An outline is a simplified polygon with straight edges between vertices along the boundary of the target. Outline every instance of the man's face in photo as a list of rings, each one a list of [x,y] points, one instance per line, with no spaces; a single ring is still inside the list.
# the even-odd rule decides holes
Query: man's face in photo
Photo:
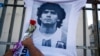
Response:
[[[45,9],[47,10],[44,10],[40,18],[41,22],[41,23],[46,24],[53,24],[57,23],[58,17],[57,13],[53,10]]]

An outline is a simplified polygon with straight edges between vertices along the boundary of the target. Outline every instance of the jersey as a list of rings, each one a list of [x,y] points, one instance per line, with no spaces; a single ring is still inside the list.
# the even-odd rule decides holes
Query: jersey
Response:
[[[33,42],[36,46],[44,46],[45,47],[45,46],[48,46],[48,47],[53,47],[53,48],[63,48],[64,49],[66,48],[66,44],[65,43],[67,42],[64,40],[64,37],[65,39],[68,37],[66,36],[67,34],[64,34],[61,29],[57,28],[57,30],[56,30],[57,31],[50,35],[50,36],[46,36],[45,35],[39,31],[39,29],[36,29],[35,32],[33,34],[32,38],[33,38]],[[65,37],[66,37],[66,38]]]

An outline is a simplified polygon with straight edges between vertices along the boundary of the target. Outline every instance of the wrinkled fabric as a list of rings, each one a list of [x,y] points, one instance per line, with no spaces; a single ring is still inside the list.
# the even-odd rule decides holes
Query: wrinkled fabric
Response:
[[[51,46],[51,44],[52,41],[50,39],[46,40],[44,40],[44,42],[48,42],[46,44],[42,43],[42,40],[40,40],[44,38],[40,37],[42,38],[38,38],[39,37],[43,35],[39,35],[38,37],[38,32],[34,34],[33,32],[33,36],[32,39],[33,37],[33,42],[34,42],[36,47],[45,55],[43,56],[77,56],[76,51],[76,33],[77,25],[79,18],[78,18],[80,11],[81,10],[84,5],[85,7],[86,1],[87,0],[24,0],[25,2],[26,11],[24,24],[23,28],[22,39],[24,38],[25,31],[28,27],[29,21],[30,19],[34,19],[37,20],[37,14],[36,16],[37,10],[37,8],[42,4],[46,2],[51,2],[59,4],[65,11],[66,12],[66,16],[64,20],[63,21],[61,28],[60,27],[61,31],[64,31],[62,32],[66,33],[66,49],[57,48]],[[37,24],[37,30],[39,27],[38,22]],[[55,41],[58,39],[56,38],[55,37],[53,41]],[[35,37],[34,39],[35,34],[36,36],[37,34],[37,38]],[[54,35],[57,36],[59,36],[59,34]],[[60,42],[58,42],[62,44],[64,43]],[[52,47],[48,47],[46,46],[50,46]],[[42,44],[45,46],[40,45]],[[38,42],[39,40],[40,42]],[[30,53],[26,53],[28,54]],[[25,55],[27,56],[29,55]]]

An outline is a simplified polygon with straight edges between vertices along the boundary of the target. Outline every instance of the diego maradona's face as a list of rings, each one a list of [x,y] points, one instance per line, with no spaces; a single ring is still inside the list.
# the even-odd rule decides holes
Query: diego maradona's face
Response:
[[[41,23],[46,24],[53,24],[57,23],[58,17],[57,13],[53,10],[45,9],[47,10],[44,10],[40,18],[41,22]]]

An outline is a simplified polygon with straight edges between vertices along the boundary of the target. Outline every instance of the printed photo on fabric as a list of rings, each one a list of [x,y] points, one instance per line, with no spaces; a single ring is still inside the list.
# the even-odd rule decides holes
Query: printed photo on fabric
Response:
[[[53,48],[67,49],[67,32],[68,18],[70,11],[71,4],[70,6],[63,3],[55,3],[45,2],[41,2],[35,1],[33,6],[32,13],[32,19],[35,19],[37,22],[37,28],[33,34],[33,36],[32,37],[35,44],[35,45],[40,46],[48,47]],[[65,24],[66,26],[66,30],[63,30],[62,26]],[[64,23],[65,21],[66,23],[67,24]]]

